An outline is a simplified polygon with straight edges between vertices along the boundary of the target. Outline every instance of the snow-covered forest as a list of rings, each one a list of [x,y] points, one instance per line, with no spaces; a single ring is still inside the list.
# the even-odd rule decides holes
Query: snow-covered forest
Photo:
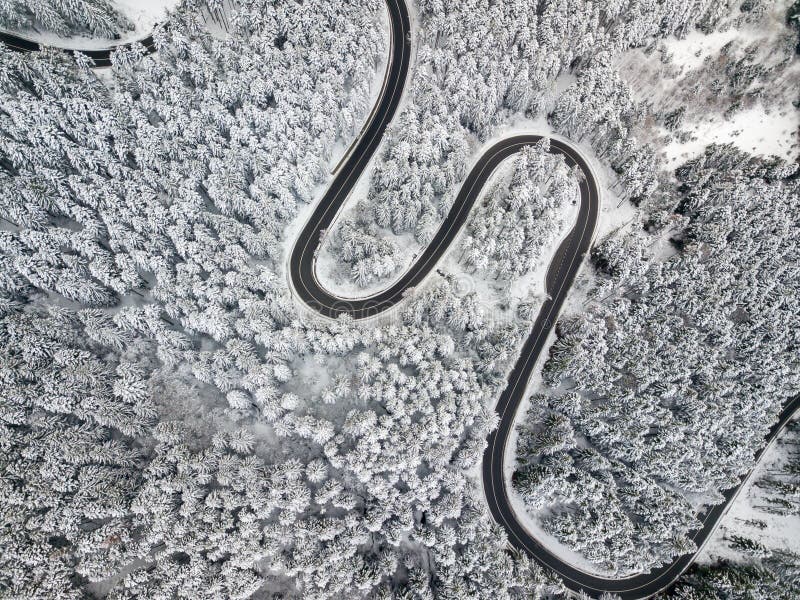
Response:
[[[648,232],[633,232],[608,238],[594,249],[592,259],[599,278],[584,313],[561,319],[556,339],[543,370],[545,388],[532,400],[518,448],[520,462],[513,483],[532,509],[548,511],[543,524],[551,534],[610,571],[636,571],[692,549],[686,535],[698,526],[692,505],[716,501],[720,490],[734,486],[750,466],[753,455],[783,403],[797,392],[800,380],[794,343],[798,330],[798,298],[796,214],[800,192],[795,165],[749,157],[729,146],[712,148],[677,171],[681,199],[673,212],[654,213],[646,228],[667,231],[678,252],[660,261],[648,257]]]
[[[373,250],[365,258],[380,256],[368,281],[386,277],[402,266],[401,261],[392,259],[394,247],[376,239],[367,244],[367,239],[411,231],[418,243],[425,244],[454,200],[458,182],[465,174],[471,149],[493,135],[494,130],[511,116],[521,114],[532,118],[549,112],[554,129],[578,140],[589,139],[596,150],[620,175],[621,194],[637,198],[653,190],[657,170],[651,147],[638,143],[631,131],[645,118],[645,104],[636,101],[611,64],[616,56],[628,48],[642,47],[668,35],[685,33],[695,27],[710,28],[725,11],[721,3],[702,0],[687,8],[683,2],[668,0],[654,5],[636,0],[612,3],[542,2],[540,6],[521,0],[509,2],[422,0],[418,6],[422,23],[418,46],[416,66],[408,86],[408,105],[389,130],[370,182],[369,196],[358,209],[358,218],[344,219],[339,226],[348,230],[348,236],[331,235],[330,243],[335,245],[355,235],[353,229],[360,229],[361,246]],[[559,95],[559,84],[570,70],[578,80]]]
[[[797,550],[798,542],[797,536],[800,513],[796,490],[800,480],[800,429],[796,421],[778,440],[777,446],[759,467],[749,486],[747,498],[740,512],[738,504],[717,535],[719,543],[713,545],[712,562],[700,565],[689,572],[676,587],[676,594],[685,599],[733,597],[741,598],[762,597],[789,600],[800,595],[800,555]]]
[[[511,320],[494,321],[477,287],[464,293],[448,267],[407,297],[391,320],[363,323],[311,318],[289,290],[284,263],[299,219],[327,182],[334,149],[353,140],[370,110],[371,85],[387,49],[384,6],[380,0],[240,0],[226,16],[227,36],[210,34],[207,21],[222,2],[183,1],[154,33],[157,55],[136,44],[113,53],[114,67],[100,73],[85,56],[49,50],[27,55],[0,48],[0,515],[0,595],[22,598],[516,598],[565,596],[560,579],[515,550],[486,508],[478,476],[488,434],[498,425],[493,406],[535,316],[534,305],[523,301]],[[649,134],[660,128],[678,138],[684,112],[649,104],[632,89],[629,52],[656,53],[663,40],[757,21],[771,3],[664,0],[657,2],[421,0],[415,3],[415,59],[404,106],[388,130],[364,198],[355,198],[326,241],[357,285],[379,285],[406,267],[399,242],[409,233],[419,249],[428,242],[453,200],[477,150],[512,118],[547,119],[552,131],[576,140],[605,171],[607,201],[630,208],[635,218],[598,238],[571,306],[561,320],[526,414],[520,414],[513,486],[548,535],[606,571],[639,571],[693,549],[687,533],[698,525],[697,507],[714,501],[748,469],[783,401],[798,392],[798,209],[800,189],[796,163],[751,155],[731,144],[713,146],[679,165],[663,163],[667,139]],[[562,230],[576,193],[575,173],[547,150],[547,141],[518,155],[485,191],[450,256],[473,279],[518,282],[530,274]],[[0,26],[113,37],[127,26],[106,2],[0,2]],[[761,102],[751,87],[761,86],[774,109],[795,110],[797,62],[781,36],[782,58],[765,71],[754,52],[719,76],[728,99],[745,107]],[[679,583],[679,598],[704,597],[702,589],[746,579],[709,567]],[[769,589],[797,559],[774,553],[746,573]],[[693,75],[677,83],[687,104],[705,80]],[[782,27],[799,41],[795,4]],[[766,88],[773,74],[781,77],[781,93]],[[717,112],[736,112],[719,93]],[[787,490],[771,479],[778,506]]]
[[[336,138],[353,136],[382,45],[378,3],[255,2],[240,6],[227,40],[205,34],[200,14],[188,7],[155,33],[158,57],[145,57],[135,48],[118,51],[111,74],[99,80],[85,59],[50,51],[30,56],[4,52],[0,148],[2,152],[2,427],[2,547],[0,585],[17,597],[249,597],[258,591],[310,598],[457,593],[475,598],[560,588],[558,581],[523,558],[505,553],[503,533],[491,521],[466,470],[478,463],[493,416],[482,400],[498,392],[489,355],[505,356],[510,334],[480,325],[480,316],[442,287],[417,300],[399,325],[366,330],[346,321],[328,324],[300,319],[281,275],[284,228],[326,173],[324,167]],[[467,344],[482,339],[487,364],[475,366]]]
[[[462,243],[461,263],[485,277],[508,280],[520,277],[532,269],[534,262],[551,242],[561,226],[563,212],[567,204],[576,202],[577,182],[561,157],[549,154],[549,142],[546,137],[538,146],[526,147],[514,160],[513,169],[509,176],[497,182],[487,191],[485,202],[475,209]]]
[[[101,37],[112,39],[118,37],[121,32],[132,27],[128,19],[107,0],[39,0],[35,1],[23,0],[1,0],[0,5],[0,28],[9,29],[31,29],[52,32],[65,37],[79,33],[87,33]]]

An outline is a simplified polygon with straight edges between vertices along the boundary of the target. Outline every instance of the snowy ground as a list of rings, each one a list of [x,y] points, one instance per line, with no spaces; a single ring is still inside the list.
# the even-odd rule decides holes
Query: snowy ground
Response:
[[[789,447],[780,441],[788,435],[784,433],[765,453],[751,476],[723,519],[719,527],[710,538],[697,560],[706,564],[715,563],[720,559],[741,560],[742,554],[730,548],[726,539],[734,534],[752,539],[771,549],[782,549],[800,553],[800,516],[786,516],[772,515],[755,507],[764,504],[764,492],[754,484],[766,474],[777,467],[783,462]],[[767,526],[762,529],[755,525],[752,521],[761,521]]]
[[[689,32],[684,38],[671,37],[663,41],[667,51],[671,56],[674,64],[685,70],[693,70],[701,67],[706,58],[717,53],[728,43],[732,40],[743,35],[740,31],[729,29],[725,31],[712,32],[707,34],[697,30]]]
[[[762,96],[730,114],[725,114],[729,100],[724,94],[718,97],[709,88],[717,74],[718,60],[726,45],[731,45],[730,57],[741,58],[745,48],[755,48],[759,64],[771,69],[783,56],[774,49],[781,46],[782,35],[796,36],[785,25],[787,0],[777,0],[764,18],[754,23],[741,23],[722,31],[706,34],[694,30],[682,38],[668,38],[654,51],[647,54],[639,49],[627,51],[618,63],[618,69],[638,100],[651,103],[654,112],[673,110],[681,106],[686,107],[686,118],[674,135],[658,126],[653,127],[647,140],[664,150],[667,169],[673,169],[686,160],[698,155],[710,144],[732,143],[744,151],[758,155],[774,155],[793,161],[800,149],[800,114],[791,103],[797,99],[796,88],[790,83],[800,76],[800,61],[795,57],[785,73],[766,86]]]
[[[110,4],[126,17],[134,26],[134,30],[122,32],[120,38],[112,40],[101,38],[78,35],[78,36],[63,37],[50,32],[27,31],[15,32],[22,37],[50,46],[72,49],[101,49],[145,38],[151,33],[157,24],[165,20],[167,14],[179,4],[180,0],[110,0]]]
[[[154,29],[155,25],[164,20],[168,12],[176,7],[180,0],[111,0],[111,3],[134,24],[135,30],[131,33],[132,39],[138,39],[143,34],[147,35]]]
[[[716,54],[727,44],[733,40],[739,39],[748,44],[760,43],[767,39],[772,39],[787,27],[786,20],[787,11],[794,0],[774,0],[770,3],[766,3],[767,9],[764,15],[753,23],[745,21],[739,22],[735,19],[719,26],[717,31],[706,33],[696,30],[691,31],[681,38],[671,37],[666,39],[664,43],[675,64],[687,70],[698,69],[707,58]],[[731,11],[729,19],[733,19],[736,11]],[[739,15],[738,19],[747,16]]]
[[[744,151],[762,155],[776,155],[789,160],[798,153],[797,133],[800,128],[800,113],[790,107],[780,111],[773,110],[768,113],[763,106],[759,105],[750,109],[738,112],[727,119],[718,115],[710,115],[706,120],[688,124],[682,128],[690,133],[693,139],[683,142],[674,139],[664,149],[669,167],[677,167],[686,160],[702,153],[706,146],[713,143],[726,143],[731,142]]]

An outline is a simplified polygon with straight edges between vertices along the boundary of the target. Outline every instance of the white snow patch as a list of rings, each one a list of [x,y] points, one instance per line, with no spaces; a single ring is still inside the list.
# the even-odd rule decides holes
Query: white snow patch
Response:
[[[168,12],[174,9],[178,4],[180,0],[111,0],[111,4],[129,19],[135,25],[135,32],[148,34],[153,31],[156,25],[161,22],[166,18]]]
[[[779,0],[770,5],[762,16],[732,13],[725,30],[705,34],[694,30],[681,39],[671,37],[660,43],[657,51],[646,53],[639,49],[627,51],[621,55],[617,63],[618,72],[628,84],[635,98],[652,105],[654,113],[663,114],[682,108],[686,109],[684,121],[675,135],[655,125],[642,135],[665,153],[664,168],[670,171],[686,160],[702,153],[705,147],[713,143],[732,143],[742,150],[757,155],[775,155],[791,161],[797,157],[799,147],[800,114],[792,104],[795,99],[800,66],[795,55],[785,53],[787,40],[796,40],[796,34],[787,27],[785,17],[789,1]],[[724,80],[720,71],[732,61],[744,58],[747,52],[756,52],[750,58],[769,71],[783,65],[770,82],[760,78],[755,86],[762,93],[758,98],[745,95],[739,99],[730,89],[719,95],[712,90],[712,81],[719,76]],[[743,103],[738,111],[725,115],[737,99]],[[723,55],[723,47],[730,43],[733,47]],[[791,64],[782,65],[787,58]]]
[[[697,30],[691,31],[682,38],[670,37],[663,41],[663,45],[675,64],[689,71],[701,68],[706,58],[714,56],[728,43],[735,40],[742,44],[747,45],[756,43],[765,48],[780,35],[787,31],[786,15],[790,4],[795,0],[776,0],[768,4],[766,12],[751,22],[747,22],[748,16],[742,13],[721,26],[720,30],[708,33]],[[729,16],[735,15],[733,10]]]
[[[687,159],[701,154],[705,147],[713,143],[721,144],[731,142],[743,151],[760,155],[776,155],[789,160],[797,151],[797,133],[800,128],[800,111],[787,109],[767,112],[760,104],[752,108],[735,113],[729,120],[712,114],[705,120],[691,124],[686,124],[681,128],[692,133],[692,139],[685,142],[674,140],[663,149],[671,166],[675,166]]]
[[[668,38],[663,42],[668,53],[672,58],[675,64],[689,70],[700,68],[707,57],[716,55],[722,47],[734,39],[741,37],[741,33],[735,29],[724,30],[707,34],[697,30],[691,32],[681,39],[673,37]]]
[[[296,358],[290,363],[293,373],[292,379],[284,385],[285,390],[296,394],[306,401],[319,396],[322,392],[331,382],[331,376],[327,365],[328,357],[320,357],[312,354]]]

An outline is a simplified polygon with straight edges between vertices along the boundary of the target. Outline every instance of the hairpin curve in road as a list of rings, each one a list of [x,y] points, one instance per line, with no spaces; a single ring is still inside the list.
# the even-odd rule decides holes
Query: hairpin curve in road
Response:
[[[699,549],[647,573],[618,578],[593,575],[563,561],[544,547],[525,529],[509,501],[504,474],[505,449],[530,377],[577,273],[592,243],[599,210],[600,195],[596,180],[587,162],[573,146],[564,141],[551,139],[550,152],[562,155],[569,166],[577,166],[581,172],[579,213],[574,226],[555,252],[546,276],[547,297],[508,377],[508,382],[495,407],[501,422],[489,437],[482,468],[485,496],[492,516],[507,532],[509,543],[560,575],[570,589],[597,595],[607,592],[616,593],[626,600],[648,598],[670,586],[694,561],[698,553],[743,487],[749,476],[725,494],[725,502],[714,507],[703,516],[703,527],[692,536]],[[322,233],[329,230],[350,193],[379,146],[386,128],[397,111],[408,74],[411,52],[411,30],[408,10],[403,0],[386,0],[391,26],[389,62],[382,92],[367,123],[295,242],[289,261],[289,276],[295,292],[306,305],[323,316],[334,318],[344,313],[359,320],[377,315],[393,307],[429,274],[447,251],[465,223],[487,180],[502,161],[543,138],[538,135],[517,135],[499,141],[483,153],[468,175],[450,211],[431,242],[408,270],[388,288],[367,298],[340,298],[324,290],[315,277],[315,259]],[[788,402],[767,435],[764,446],[755,457],[757,464],[766,450],[800,409],[799,395]],[[152,35],[141,40],[104,49],[88,50],[62,49],[67,52],[79,52],[92,58],[98,67],[110,67],[113,50],[140,42],[150,54],[156,50]],[[0,42],[16,52],[35,52],[43,48],[39,43],[8,32],[0,32]]]

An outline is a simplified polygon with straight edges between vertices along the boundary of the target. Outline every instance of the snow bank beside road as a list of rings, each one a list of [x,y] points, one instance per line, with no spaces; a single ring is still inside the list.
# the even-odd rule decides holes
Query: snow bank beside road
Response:
[[[179,0],[110,0],[110,4],[130,21],[134,26],[133,30],[123,32],[119,39],[111,39],[81,35],[64,37],[51,32],[42,32],[31,30],[16,32],[19,36],[42,44],[61,48],[90,50],[97,49],[102,49],[131,42],[145,38],[151,33],[157,24],[165,20],[169,12],[179,4]]]

